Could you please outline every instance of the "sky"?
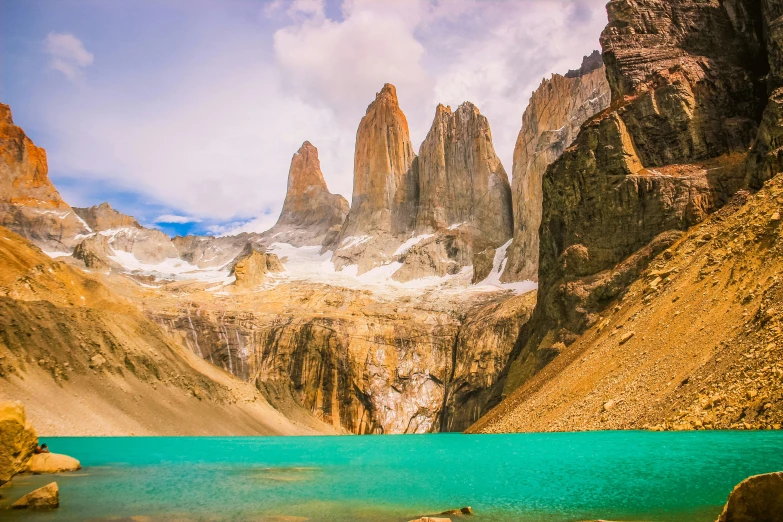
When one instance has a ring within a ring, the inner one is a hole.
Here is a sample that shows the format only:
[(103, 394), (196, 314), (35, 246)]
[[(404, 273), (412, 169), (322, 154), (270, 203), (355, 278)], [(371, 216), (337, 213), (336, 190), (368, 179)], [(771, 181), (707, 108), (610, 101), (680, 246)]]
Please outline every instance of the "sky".
[(464, 101), (472, 101), (489, 120), (496, 152), (511, 176), (513, 148), (530, 95), (545, 77), (579, 67), (582, 57), (600, 48), (598, 38), (606, 22), (605, 0), (85, 0), (0, 0), (0, 102), (10, 104), (14, 120), (48, 155), (50, 177), (71, 206), (88, 206), (104, 202), (170, 234), (199, 233), (221, 234), (265, 230), (274, 224), (282, 207), (291, 157), (306, 139), (318, 148), (323, 172), (330, 190), (351, 199), (354, 143), (359, 120), (385, 82), (393, 83), (409, 123), (412, 145), (417, 152), (430, 127), (438, 102), (455, 108)]

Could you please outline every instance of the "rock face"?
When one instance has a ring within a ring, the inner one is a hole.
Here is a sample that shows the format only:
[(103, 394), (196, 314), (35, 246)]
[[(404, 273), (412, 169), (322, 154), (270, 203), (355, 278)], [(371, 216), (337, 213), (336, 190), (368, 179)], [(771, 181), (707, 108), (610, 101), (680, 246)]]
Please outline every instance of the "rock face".
[(26, 470), (28, 463), (36, 448), (38, 439), (35, 431), (26, 418), (24, 408), (20, 402), (1, 402), (0, 407), (0, 485), (10, 480), (15, 475)]
[(74, 250), (72, 255), (74, 258), (83, 262), (86, 268), (94, 270), (105, 270), (119, 266), (109, 258), (116, 254), (109, 244), (109, 240), (107, 236), (100, 234), (94, 234), (80, 241)]
[(293, 156), (289, 172), (286, 196), (281, 214), (275, 226), (263, 234), (269, 241), (287, 243), (297, 246), (331, 244), (337, 239), (349, 210), (348, 202), (341, 196), (329, 192), (321, 170), (317, 149), (310, 142), (305, 141), (297, 153)]
[(373, 297), (372, 293), (312, 283), (296, 282), (223, 298), (191, 308), (187, 296), (177, 312), (172, 311), (170, 303), (145, 302), (156, 321), (208, 361), (258, 386), (274, 406), (287, 400), (300, 404), (325, 422), (350, 433), (420, 433), (455, 430), (468, 425), (485, 411), (480, 398), (499, 378), (519, 328), (531, 313), (534, 297), (487, 296), (482, 306), (446, 301), (435, 291), (422, 297), (428, 308), (410, 299), (395, 301)]
[[(338, 268), (358, 263), (360, 274), (377, 265), (398, 245), (407, 239), (415, 224), (418, 201), (418, 172), (415, 155), (410, 140), (407, 120), (399, 106), (395, 86), (386, 83), (367, 110), (360, 123), (357, 133), (354, 166), (354, 181), (351, 208), (341, 233), (333, 259)], [(392, 240), (384, 244), (384, 239), (397, 238), (396, 242)]]
[(248, 289), (252, 289), (264, 282), (267, 274), (283, 272), (284, 268), (277, 255), (256, 248), (249, 242), (243, 252), (235, 259), (231, 272), (236, 278), (235, 285), (240, 288)]
[(66, 471), (75, 471), (81, 469), (81, 463), (76, 459), (67, 455), (52, 453), (43, 453), (39, 454), (34, 454), (29, 461), (26, 471), (35, 474), (47, 474), (58, 473)]
[(761, 521), (778, 522), (783, 521), (783, 473), (770, 473), (750, 477), (737, 485), (731, 493), (718, 522), (750, 522)]
[(612, 94), (612, 107), (586, 121), (575, 143), (547, 169), (543, 179), (542, 220), (540, 231), (539, 300), (535, 316), (521, 334), (516, 351), (531, 371), (544, 366), (559, 350), (550, 348), (561, 341), (567, 345), (598, 319), (598, 313), (640, 275), (649, 261), (674, 241), (674, 233), (700, 222), (744, 186), (750, 164), (746, 159), (767, 100), (767, 53), (759, 21), (765, 20), (760, 4), (751, 2), (644, 1), (616, 0), (608, 3), (609, 23), (601, 37), (606, 72)]
[(45, 250), (66, 252), (71, 250), (77, 242), (74, 238), (79, 234), (85, 234), (90, 232), (87, 226), (62, 199), (48, 177), (48, 169), (45, 150), (35, 146), (22, 129), (14, 125), (8, 105), (0, 104), (0, 224), (23, 235)]
[(585, 57), (581, 69), (569, 71), (565, 76), (555, 74), (549, 79), (545, 79), (533, 94), (522, 118), (522, 126), (515, 146), (513, 164), (514, 220), (514, 238), (508, 250), (508, 257), (501, 280), (506, 281), (538, 280), (539, 228), (541, 223), (542, 179), (547, 167), (559, 157), (574, 141), (582, 125), (587, 119), (608, 107), (610, 102), (609, 86), (600, 53), (596, 50), (591, 56)]
[(429, 275), (442, 276), (456, 273), (465, 266), (473, 265), (473, 254), (504, 245), (511, 237), (513, 230), (510, 187), (507, 175), (494, 150), (488, 121), (472, 103), (465, 102), (453, 113), (449, 107), (438, 105), (432, 127), (421, 146), (418, 159), (419, 181), (419, 205), (416, 220), (416, 236), (433, 235), (406, 252), (400, 259), (404, 266), (395, 274), (395, 279), (403, 281)]
[(90, 227), (94, 231), (105, 231), (123, 228), (142, 228), (136, 219), (130, 216), (121, 213), (112, 208), (106, 201), (101, 204), (87, 208), (74, 207), (73, 209)]
[(59, 491), (57, 483), (53, 482), (45, 486), (25, 495), (11, 505), (11, 509), (32, 509), (39, 510), (54, 509), (59, 507)]

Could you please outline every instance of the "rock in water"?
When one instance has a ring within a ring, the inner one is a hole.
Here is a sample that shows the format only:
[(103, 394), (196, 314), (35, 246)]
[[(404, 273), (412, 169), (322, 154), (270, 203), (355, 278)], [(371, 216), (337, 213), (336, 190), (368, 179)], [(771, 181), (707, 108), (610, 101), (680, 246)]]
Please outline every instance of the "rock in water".
[(276, 242), (287, 243), (297, 246), (331, 244), (338, 236), (349, 210), (348, 202), (340, 195), (329, 192), (321, 170), (317, 148), (306, 140), (292, 159), (288, 177), (287, 191), (281, 215), (273, 228), (263, 234)]
[(48, 251), (70, 251), (76, 244), (75, 237), (79, 234), (86, 234), (90, 232), (87, 226), (61, 197), (49, 179), (47, 162), (45, 150), (34, 145), (21, 128), (13, 124), (10, 108), (6, 105), (0, 103), (0, 224), (26, 237), (38, 246)]
[(0, 407), (0, 484), (7, 482), (15, 475), (25, 470), (37, 446), (37, 435), (31, 424), (27, 421), (23, 405), (19, 402), (1, 402)]
[(26, 472), (37, 474), (44, 474), (57, 473), (67, 471), (73, 471), (81, 469), (80, 462), (76, 459), (66, 455), (54, 453), (43, 453), (39, 454), (35, 454), (31, 457)]
[(735, 487), (730, 495), (718, 522), (783, 522), (783, 473), (779, 472), (753, 476), (745, 480)]
[(55, 481), (45, 486), (35, 490), (25, 495), (11, 505), (11, 509), (53, 509), (59, 507), (59, 490)]
[(269, 253), (264, 250), (259, 250), (252, 244), (248, 243), (243, 252), (235, 259), (231, 272), (236, 278), (235, 284), (238, 288), (249, 289), (255, 288), (264, 281), (268, 273), (277, 273), (285, 270), (277, 255)]
[(605, 69), (599, 52), (595, 51), (591, 56), (585, 57), (580, 69), (571, 71), (563, 76), (555, 74), (549, 79), (545, 79), (533, 94), (522, 118), (522, 127), (519, 133), (514, 151), (513, 165), (514, 221), (514, 239), (508, 250), (508, 258), (501, 280), (506, 281), (538, 280), (539, 228), (541, 222), (542, 180), (546, 168), (572, 144), (584, 122), (610, 105), (610, 92)]
[(351, 264), (358, 264), (360, 274), (381, 263), (401, 243), (406, 240), (414, 229), (418, 202), (418, 175), (414, 152), (410, 140), (407, 120), (399, 106), (395, 86), (386, 83), (367, 110), (359, 125), (356, 141), (352, 203), (333, 258), (338, 269)]
[(513, 231), (512, 200), (508, 177), (494, 150), (488, 121), (472, 103), (466, 101), (453, 113), (450, 107), (438, 105), (432, 126), (420, 149), (418, 160), (419, 188), (419, 205), (416, 220), (416, 236), (433, 235), (405, 252), (400, 259), (404, 266), (393, 276), (397, 280), (402, 281), (429, 276), (442, 276), (459, 272), (464, 267), (474, 264), (474, 254), (499, 247), (510, 239)]

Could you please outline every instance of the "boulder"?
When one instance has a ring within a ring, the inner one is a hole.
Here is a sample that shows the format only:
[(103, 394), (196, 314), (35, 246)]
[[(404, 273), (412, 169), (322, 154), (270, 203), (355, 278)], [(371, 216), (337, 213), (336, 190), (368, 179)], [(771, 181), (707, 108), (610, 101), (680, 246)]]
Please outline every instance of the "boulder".
[(59, 490), (55, 481), (45, 486), (35, 490), (25, 495), (11, 505), (11, 509), (53, 509), (59, 507)]
[(31, 473), (38, 474), (58, 473), (65, 471), (73, 471), (81, 469), (80, 462), (76, 459), (66, 455), (53, 453), (44, 453), (40, 454), (35, 454), (30, 458), (27, 471)]
[(0, 484), (7, 482), (15, 475), (25, 470), (37, 446), (37, 434), (26, 418), (23, 405), (18, 402), (0, 402)]
[(735, 487), (729, 496), (727, 503), (717, 522), (783, 522), (783, 472), (779, 472), (752, 476), (745, 480)]
[(473, 511), (470, 506), (466, 506), (459, 509), (453, 509), (442, 512), (441, 515), (472, 515)]
[(451, 519), (447, 518), (431, 517), (422, 517), (417, 519), (409, 521), (410, 522), (451, 522)]

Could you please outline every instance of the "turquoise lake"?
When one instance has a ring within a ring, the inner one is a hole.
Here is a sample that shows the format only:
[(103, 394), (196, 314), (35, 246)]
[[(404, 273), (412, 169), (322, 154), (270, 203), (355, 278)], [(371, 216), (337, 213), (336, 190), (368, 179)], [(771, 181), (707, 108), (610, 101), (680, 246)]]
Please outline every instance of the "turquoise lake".
[(81, 459), (83, 471), (55, 476), (18, 476), (10, 488), (0, 488), (1, 508), (33, 488), (57, 480), (61, 496), (61, 509), (43, 514), (0, 511), (0, 518), (11, 520), (131, 520), (152, 520), (361, 521), (398, 522), (470, 504), (476, 521), (551, 521), (592, 519), (674, 521), (715, 521), (733, 486), (751, 474), (783, 470), (783, 432), (606, 432), (469, 436), (456, 434), (397, 436), (175, 438), (41, 438), (55, 451)]

